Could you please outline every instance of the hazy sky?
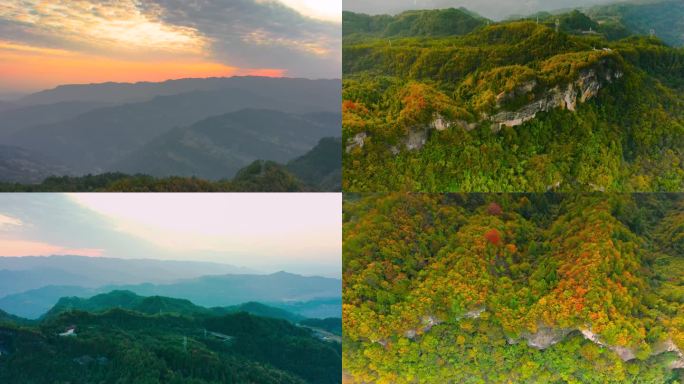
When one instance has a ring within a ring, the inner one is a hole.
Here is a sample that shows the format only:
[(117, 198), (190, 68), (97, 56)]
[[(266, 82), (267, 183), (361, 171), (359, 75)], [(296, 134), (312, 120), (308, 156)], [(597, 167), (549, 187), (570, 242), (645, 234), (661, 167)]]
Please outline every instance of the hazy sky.
[(7, 0), (0, 2), (0, 90), (4, 92), (17, 91), (34, 91), (68, 83), (159, 81), (174, 78), (242, 75), (246, 74), (317, 78), (337, 78), (341, 76), (341, 0), (49, 0)]
[(464, 7), (491, 19), (500, 20), (514, 14), (525, 15), (542, 11), (570, 8), (617, 2), (616, 0), (344, 0), (344, 9), (352, 11), (374, 14), (396, 13), (410, 9), (428, 9), (433, 8)]
[(0, 194), (0, 256), (78, 255), (95, 257), (140, 258), (211, 261), (245, 267), (265, 272), (284, 270), (295, 273), (339, 276), (341, 272), (341, 194), (307, 194), (292, 194)]

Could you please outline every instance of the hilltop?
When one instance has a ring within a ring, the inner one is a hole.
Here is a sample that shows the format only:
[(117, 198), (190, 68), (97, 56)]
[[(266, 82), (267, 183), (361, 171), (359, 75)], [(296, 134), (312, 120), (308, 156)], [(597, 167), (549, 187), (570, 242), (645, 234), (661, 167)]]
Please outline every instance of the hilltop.
[(487, 20), (464, 9), (451, 8), (437, 11), (406, 11), (395, 16), (383, 15), (373, 16), (345, 11), (343, 15), (343, 35), (345, 39), (367, 37), (409, 37), (413, 36), (430, 37), (458, 35), (464, 35), (486, 24)]
[[(344, 189), (354, 191), (410, 190), (429, 191), (678, 191), (684, 186), (684, 111), (684, 50), (668, 46), (656, 37), (641, 36), (634, 30), (622, 35), (605, 23), (578, 11), (534, 20), (518, 20), (475, 26), (468, 32), (433, 36), (430, 31), (406, 37), (398, 33), (393, 37), (353, 34), (354, 38), (345, 39), (343, 49), (343, 95)], [(436, 15), (454, 10), (414, 11), (413, 14)], [(344, 13), (349, 20), (364, 19), (362, 15)], [(562, 20), (557, 31), (554, 20)]]

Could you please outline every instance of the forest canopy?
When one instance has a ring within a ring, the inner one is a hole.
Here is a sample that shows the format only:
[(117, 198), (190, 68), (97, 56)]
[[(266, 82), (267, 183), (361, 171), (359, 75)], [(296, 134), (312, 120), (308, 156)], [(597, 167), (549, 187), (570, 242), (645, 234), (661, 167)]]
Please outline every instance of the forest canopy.
[(684, 257), (681, 246), (684, 239), (684, 199), (681, 195), (577, 194), (390, 194), (347, 196), (344, 203), (343, 296), (344, 347), (343, 369), (358, 382), (397, 383), (453, 383), (675, 383), (684, 379)]
[(114, 291), (85, 299), (73, 297), (63, 298), (41, 320), (25, 320), (0, 312), (0, 383), (139, 383), (143, 384), (166, 383), (212, 384), (217, 383), (312, 384), (335, 384), (341, 382), (341, 343), (326, 333), (339, 334), (340, 319), (304, 319), (291, 313), (257, 303), (246, 303), (236, 307), (204, 308), (185, 300), (165, 297), (142, 297), (127, 291)]
[[(404, 33), (389, 33), (389, 26), (406, 19), (408, 15), (373, 17), (344, 12), (343, 89), (344, 190), (354, 191), (471, 191), (475, 192), (568, 191), (680, 191), (684, 183), (684, 49), (671, 47), (657, 38), (598, 22), (578, 11), (561, 15), (493, 23), (474, 18), (458, 10), (412, 11)], [(439, 19), (441, 14), (457, 12), (478, 22), (463, 30), (454, 30), (448, 34), (433, 28), (425, 20)]]

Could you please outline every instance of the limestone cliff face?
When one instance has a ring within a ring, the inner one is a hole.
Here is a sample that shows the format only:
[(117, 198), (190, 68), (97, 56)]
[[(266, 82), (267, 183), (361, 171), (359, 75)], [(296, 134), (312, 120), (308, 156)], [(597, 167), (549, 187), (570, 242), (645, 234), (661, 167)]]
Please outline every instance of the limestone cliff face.
[(670, 364), (670, 369), (684, 369), (684, 352), (676, 346), (672, 340), (667, 340), (664, 342), (662, 342), (653, 347), (652, 355), (657, 355), (662, 353), (671, 352), (676, 354), (677, 359)]
[[(537, 326), (536, 332), (522, 332), (518, 338), (507, 337), (507, 343), (511, 345), (519, 344), (522, 340), (530, 347), (540, 350), (544, 350), (563, 341), (573, 332), (578, 332), (586, 339), (617, 354), (624, 362), (629, 361), (637, 358), (637, 351), (633, 348), (606, 344), (601, 340), (600, 336), (591, 331), (590, 327), (560, 328), (550, 326), (540, 322)], [(670, 365), (670, 369), (684, 369), (684, 354), (671, 339), (652, 345), (651, 357), (670, 352), (678, 356)], [(432, 315), (427, 315), (422, 318), (420, 327), (411, 329), (404, 332), (403, 337), (413, 340), (420, 335), (428, 332), (435, 326), (442, 324), (442, 320)], [(469, 311), (453, 320), (457, 322), (463, 319), (478, 319), (488, 308), (480, 307)], [(387, 340), (375, 340), (375, 342), (386, 348)]]
[[(527, 342), (528, 346), (542, 350), (550, 347), (562, 341), (571, 333), (578, 330), (584, 338), (604, 348), (606, 348), (617, 354), (623, 361), (629, 361), (637, 358), (637, 351), (633, 348), (623, 346), (609, 345), (602, 341), (600, 337), (588, 328), (567, 329), (559, 329), (544, 325), (540, 325), (536, 333), (522, 333), (520, 337)], [(672, 340), (668, 340), (652, 346), (651, 356), (656, 356), (664, 353), (671, 352), (676, 354), (677, 359), (671, 363), (670, 369), (679, 369), (684, 368), (684, 353), (676, 346)], [(508, 339), (508, 344), (517, 344), (519, 339)]]
[[(534, 119), (541, 112), (546, 112), (557, 109), (564, 109), (574, 112), (579, 104), (587, 102), (598, 95), (600, 90), (609, 84), (622, 78), (624, 74), (611, 63), (609, 58), (605, 58), (591, 67), (580, 70), (572, 81), (544, 90), (539, 89), (543, 86), (535, 79), (519, 85), (511, 92), (503, 92), (496, 96), (495, 113), (481, 115), (481, 122), (491, 121), (492, 130), (496, 132), (505, 127), (515, 127)], [(430, 123), (410, 127), (406, 136), (399, 144), (390, 148), (393, 154), (397, 154), (403, 149), (411, 151), (421, 149), (425, 144), (431, 132), (444, 130), (457, 127), (469, 131), (476, 128), (480, 123), (472, 123), (462, 120), (451, 121), (436, 113)], [(363, 148), (364, 142), (369, 136), (365, 131), (357, 134), (348, 140), (346, 149), (348, 153), (357, 148)], [(533, 101), (514, 111), (505, 110), (504, 104), (514, 98), (529, 96)]]
[[(540, 324), (537, 328), (537, 332), (533, 333), (523, 332), (520, 337), (526, 340), (528, 346), (538, 349), (543, 350), (562, 341), (568, 334), (572, 332), (572, 329), (560, 329)], [(513, 341), (509, 340), (510, 345), (511, 344), (517, 343), (517, 339)]]
[(596, 344), (600, 346), (605, 347), (616, 353), (623, 361), (627, 361), (632, 360), (636, 358), (636, 352), (632, 349), (627, 347), (619, 346), (609, 346), (604, 343), (600, 340), (599, 336), (588, 329), (579, 329), (585, 339), (589, 340)]
[(346, 147), (346, 152), (348, 153), (352, 151), (353, 149), (358, 148), (363, 148), (367, 137), (367, 134), (364, 132), (357, 134), (349, 140), (348, 141)]
[[(582, 70), (575, 81), (562, 85), (558, 85), (546, 91), (543, 95), (532, 102), (515, 111), (501, 111), (488, 118), (493, 122), (492, 129), (497, 131), (504, 127), (515, 127), (535, 118), (539, 112), (547, 112), (554, 109), (565, 109), (575, 112), (578, 103), (584, 103), (598, 95), (599, 91), (608, 84), (623, 76), (623, 72), (605, 69), (603, 65), (599, 67)], [(537, 85), (535, 81), (524, 87), (531, 93)], [(603, 60), (602, 65), (608, 64)]]

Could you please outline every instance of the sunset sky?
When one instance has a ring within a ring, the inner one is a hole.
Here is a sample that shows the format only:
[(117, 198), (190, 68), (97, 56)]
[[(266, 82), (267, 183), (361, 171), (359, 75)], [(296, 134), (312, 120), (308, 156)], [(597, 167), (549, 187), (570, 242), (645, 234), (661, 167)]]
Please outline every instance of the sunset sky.
[(266, 273), (286, 270), (293, 273), (326, 275), (338, 277), (341, 272), (341, 194), (186, 194), (0, 194), (0, 256), (28, 256), (73, 255), (96, 257), (139, 258), (177, 260), (197, 260), (219, 262), (248, 268)]
[(176, 78), (245, 75), (285, 76), (315, 78), (339, 78), (341, 74), (341, 0), (107, 0), (95, 1), (73, 0), (8, 0), (0, 3), (0, 93), (37, 91), (63, 84), (88, 83), (112, 81), (121, 82), (158, 81)]

